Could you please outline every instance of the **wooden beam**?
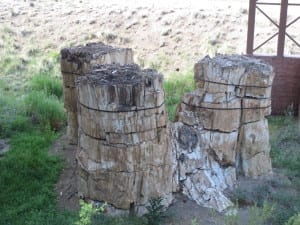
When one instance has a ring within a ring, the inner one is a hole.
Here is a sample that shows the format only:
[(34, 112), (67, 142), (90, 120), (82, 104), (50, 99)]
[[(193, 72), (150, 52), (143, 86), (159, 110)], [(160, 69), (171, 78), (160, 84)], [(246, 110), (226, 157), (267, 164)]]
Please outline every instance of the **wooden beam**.
[(279, 31), (277, 47), (277, 56), (283, 57), (284, 56), (285, 38), (286, 29), (287, 19), (288, 1), (289, 0), (281, 0), (280, 20), (279, 25)]
[(247, 46), (246, 53), (249, 55), (253, 55), (254, 41), (255, 22), (256, 4), (256, 0), (249, 0), (249, 8), (248, 21), (248, 25), (247, 42)]

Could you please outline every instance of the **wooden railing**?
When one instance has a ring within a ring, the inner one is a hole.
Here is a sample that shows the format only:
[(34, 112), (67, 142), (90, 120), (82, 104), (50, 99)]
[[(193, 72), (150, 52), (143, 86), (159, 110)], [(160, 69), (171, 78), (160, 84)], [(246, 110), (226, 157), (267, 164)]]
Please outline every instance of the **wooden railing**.
[[(247, 45), (247, 49), (246, 51), (248, 55), (253, 55), (253, 53), (259, 49), (267, 43), (276, 37), (278, 37), (277, 44), (277, 56), (284, 56), (284, 49), (286, 40), (285, 39), (286, 37), (290, 39), (296, 46), (300, 48), (299, 42), (294, 38), (286, 31), (288, 27), (300, 20), (300, 16), (296, 17), (295, 19), (288, 23), (287, 22), (287, 15), (288, 7), (291, 6), (295, 7), (299, 7), (299, 13), (300, 11), (300, 3), (290, 2), (289, 4), (289, 0), (281, 0), (281, 3), (268, 0), (270, 1), (249, 0), (249, 7), (248, 24)], [(254, 47), (254, 40), (255, 22), (256, 10), (257, 10), (268, 19), (271, 23), (277, 27), (277, 32), (268, 37), (268, 38), (258, 45)], [(279, 24), (272, 19), (259, 5), (276, 5), (280, 6), (280, 17)]]

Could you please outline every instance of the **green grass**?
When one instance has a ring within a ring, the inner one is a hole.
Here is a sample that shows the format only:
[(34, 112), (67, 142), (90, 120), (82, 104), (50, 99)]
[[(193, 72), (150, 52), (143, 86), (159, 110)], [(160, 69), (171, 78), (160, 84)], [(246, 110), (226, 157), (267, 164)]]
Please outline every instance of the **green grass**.
[(270, 196), (272, 201), (276, 203), (276, 208), (274, 214), (273, 220), (273, 224), (284, 224), (292, 216), (300, 212), (300, 142), (300, 125), (298, 120), (293, 117), (286, 116), (284, 117), (272, 117), (269, 119), (271, 150), (271, 156), (273, 164), (273, 167), (278, 168), (283, 172), (290, 182), (290, 184), (282, 185), (282, 187), (279, 187), (278, 191), (274, 193)]
[(40, 74), (42, 75), (37, 75), (33, 77), (30, 83), (30, 88), (31, 86), (32, 90), (39, 91), (43, 91), (49, 95), (53, 95), (57, 97), (58, 98), (62, 98), (63, 94), (62, 85), (62, 80), (56, 77), (50, 76), (47, 74)]
[(65, 124), (66, 120), (66, 116), (65, 111), (61, 102), (57, 97), (52, 95), (48, 95), (43, 91), (33, 91), (25, 97), (25, 105), (27, 115), (30, 117), (33, 123), (42, 124), (43, 127), (50, 126), (51, 130), (55, 130), (56, 131), (61, 129)]
[[(74, 213), (58, 210), (56, 204), (54, 187), (64, 164), (59, 157), (49, 154), (49, 149), (54, 140), (59, 136), (59, 132), (65, 125), (66, 117), (62, 100), (62, 83), (58, 66), (59, 56), (58, 51), (42, 51), (34, 46), (23, 48), (21, 54), (12, 30), (4, 27), (0, 32), (0, 36), (5, 45), (0, 45), (0, 138), (9, 138), (11, 149), (4, 157), (0, 158), (0, 224), (11, 225), (40, 225), (77, 224), (81, 221), (80, 214), (84, 208), (80, 212)], [(271, 154), (274, 167), (279, 168), (289, 180), (285, 183), (274, 179), (270, 183), (258, 187), (250, 200), (252, 204), (263, 206), (266, 201), (275, 206), (270, 223), (275, 224), (284, 224), (290, 217), (299, 213), (300, 209), (299, 195), (300, 191), (300, 138), (299, 125), (292, 117), (269, 117), (269, 124), (272, 149)], [(176, 109), (184, 93), (194, 90), (195, 86), (192, 71), (171, 74), (165, 81), (166, 105), (170, 120), (174, 120)], [(145, 218), (129, 217), (111, 217), (105, 216), (101, 213), (96, 213), (91, 216), (90, 223), (94, 225), (123, 225), (127, 224), (138, 225), (148, 224)], [(156, 62), (151, 66), (159, 68), (167, 66), (168, 62), (162, 58), (166, 65)], [(240, 198), (244, 198), (245, 193), (240, 192)], [(292, 222), (300, 219), (295, 216)], [(261, 212), (253, 211), (253, 215)]]
[(164, 86), (166, 95), (165, 98), (165, 102), (169, 116), (169, 120), (173, 121), (175, 117), (176, 109), (184, 93), (190, 92), (191, 91), (195, 89), (195, 85), (193, 77), (193, 72), (189, 71), (189, 72), (171, 74), (165, 81)]
[(300, 179), (300, 124), (295, 118), (291, 117), (270, 117), (270, 124), (271, 140), (272, 149), (271, 154), (274, 167), (281, 168), (285, 169), (288, 174), (295, 176)]
[(61, 99), (62, 93), (62, 85), (60, 79), (56, 78), (61, 75), (58, 72), (58, 53), (46, 52), (41, 58), (42, 53), (38, 51), (29, 51), (28, 55), (20, 54), (13, 32), (5, 28), (0, 31), (0, 36), (5, 45), (0, 45), (0, 56), (1, 56), (0, 67), (0, 138), (9, 138), (10, 150), (4, 156), (0, 158), (0, 225), (19, 225), (74, 224), (78, 217), (77, 214), (58, 210), (56, 204), (56, 196), (54, 188), (56, 182), (62, 169), (63, 163), (59, 157), (49, 154), (49, 149), (53, 142), (59, 135), (58, 131), (64, 126), (66, 117)]
[[(0, 203), (0, 224), (39, 224), (42, 220), (46, 222), (56, 218), (54, 185), (56, 182), (62, 168), (61, 160), (57, 156), (49, 155), (48, 150), (52, 143), (58, 135), (50, 131), (31, 131), (24, 133), (21, 132), (13, 136), (10, 142), (11, 149), (0, 162)], [(51, 224), (49, 223), (41, 223), (44, 224)]]
[(258, 184), (251, 190), (245, 190), (241, 188), (236, 189), (235, 191), (233, 200), (239, 202), (239, 205), (257, 205), (258, 207), (262, 207), (263, 203), (267, 202), (275, 207), (272, 214), (268, 221), (271, 225), (281, 225), (286, 223), (290, 217), (300, 212), (300, 131), (299, 121), (293, 117), (285, 116), (271, 116), (269, 119), (269, 125), (271, 149), (271, 155), (273, 166), (276, 174), (273, 178)]

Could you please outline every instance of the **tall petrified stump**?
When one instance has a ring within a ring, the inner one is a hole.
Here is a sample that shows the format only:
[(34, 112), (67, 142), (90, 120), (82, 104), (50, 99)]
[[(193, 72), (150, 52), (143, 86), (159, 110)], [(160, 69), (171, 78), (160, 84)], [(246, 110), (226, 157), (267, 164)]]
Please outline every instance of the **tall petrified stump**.
[(176, 113), (177, 122), (172, 125), (171, 131), (173, 152), (178, 162), (174, 180), (178, 180), (176, 188), (180, 189), (189, 197), (202, 205), (222, 211), (232, 204), (222, 192), (227, 188), (233, 188), (237, 176), (257, 177), (270, 174), (272, 170), (269, 154), (270, 149), (268, 131), (268, 124), (265, 116), (271, 113), (271, 87), (274, 75), (272, 67), (258, 60), (236, 55), (218, 55), (214, 58), (207, 57), (195, 64), (194, 72), (197, 89), (184, 95)]
[(164, 205), (169, 205), (172, 199), (172, 154), (168, 147), (169, 143), (167, 125), (167, 115), (164, 103), (163, 79), (161, 75), (152, 70), (141, 70), (136, 64), (122, 66), (118, 65), (106, 65), (100, 66), (85, 76), (78, 79), (77, 85), (78, 103), (79, 137), (77, 157), (78, 163), (78, 185), (80, 194), (84, 197), (95, 200), (104, 201), (119, 209), (129, 210), (134, 208), (139, 214), (151, 197), (164, 197)]
[(63, 78), (63, 83), (64, 99), (65, 107), (67, 111), (67, 119), (68, 123), (67, 130), (68, 137), (71, 144), (77, 144), (78, 134), (77, 109), (77, 96), (75, 86), (75, 82), (78, 78), (86, 73), (90, 72), (95, 65), (102, 64), (112, 64), (110, 63), (128, 64), (133, 63), (133, 53), (131, 49), (127, 49), (115, 48), (111, 46), (105, 45), (102, 43), (93, 43), (83, 46), (78, 46), (70, 48), (66, 48), (61, 50), (61, 70)]

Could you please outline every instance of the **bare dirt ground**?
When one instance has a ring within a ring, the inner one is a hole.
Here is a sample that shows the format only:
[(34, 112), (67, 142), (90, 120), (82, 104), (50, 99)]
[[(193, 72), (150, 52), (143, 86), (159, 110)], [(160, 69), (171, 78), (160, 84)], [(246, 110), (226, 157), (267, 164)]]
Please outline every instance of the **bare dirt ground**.
[[(93, 0), (88, 1), (78, 0), (49, 0), (33, 1), (1, 0), (0, 7), (0, 26), (13, 32), (18, 43), (16, 47), (24, 57), (28, 52), (36, 49), (44, 51), (54, 50), (58, 51), (63, 47), (85, 43), (101, 41), (113, 45), (133, 48), (135, 55), (135, 61), (142, 66), (150, 66), (161, 71), (167, 76), (176, 71), (191, 70), (194, 63), (207, 54), (213, 55), (217, 53), (244, 53), (246, 48), (247, 25), (248, 15), (248, 0), (209, 0), (205, 1), (189, 0), (182, 1), (178, 0), (145, 0), (141, 1), (135, 0), (118, 1)], [(276, 27), (271, 24), (267, 19), (262, 18), (258, 24), (255, 35), (258, 39), (257, 45), (276, 31)], [(275, 21), (278, 21), (279, 13), (278, 7), (265, 9)], [(264, 53), (271, 53), (272, 47), (276, 48), (276, 43), (271, 43), (264, 48)], [(297, 49), (293, 43), (288, 43), (287, 51), (292, 52)], [(300, 27), (294, 26), (288, 28), (293, 37), (298, 34), (293, 32)], [(292, 20), (298, 13), (291, 11), (288, 20)], [(258, 15), (258, 19), (263, 16)]]

